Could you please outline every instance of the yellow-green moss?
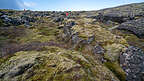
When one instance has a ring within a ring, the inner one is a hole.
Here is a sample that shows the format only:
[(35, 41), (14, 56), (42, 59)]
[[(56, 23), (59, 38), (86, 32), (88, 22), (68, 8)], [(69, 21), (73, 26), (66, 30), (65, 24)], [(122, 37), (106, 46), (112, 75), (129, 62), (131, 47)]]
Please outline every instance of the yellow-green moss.
[(105, 63), (104, 63), (106, 67), (108, 67), (115, 75), (116, 76), (118, 77), (120, 81), (126, 81), (126, 74), (125, 73), (118, 63), (119, 62), (107, 62)]
[(121, 52), (125, 51), (125, 46), (123, 45), (114, 43), (114, 44), (104, 46), (104, 48), (106, 51), (104, 55), (104, 59), (105, 58), (111, 61), (118, 61), (119, 56)]
[(56, 27), (42, 27), (38, 29), (40, 31), (38, 32), (42, 32), (40, 33), (47, 36), (54, 35), (55, 36), (56, 35), (60, 32), (59, 31)]
[(0, 59), (0, 64), (4, 62), (5, 60), (1, 58)]
[(81, 21), (77, 22), (79, 21), (76, 22), (79, 23), (72, 28), (73, 32), (74, 33), (78, 32), (79, 33), (79, 37), (87, 40), (89, 38), (87, 37), (95, 36), (95, 42), (100, 43), (105, 46), (105, 45), (109, 44), (116, 43), (124, 45), (128, 45), (126, 40), (123, 38), (119, 36), (117, 36), (113, 34), (109, 31), (105, 29), (100, 26), (100, 23), (96, 24), (97, 25), (88, 24), (83, 21), (84, 24), (79, 24), (83, 22)]
[(135, 35), (128, 31), (122, 30), (113, 30), (113, 33), (117, 35), (121, 36), (126, 40), (129, 45), (135, 46), (140, 48), (144, 50), (142, 43), (144, 43), (144, 39), (140, 38), (139, 38)]
[[(56, 41), (57, 41), (56, 38), (57, 37), (53, 34), (56, 33), (52, 31), (52, 30), (47, 32), (48, 35), (44, 35), (40, 34), (39, 30), (37, 29), (30, 29), (32, 30), (27, 30), (26, 33), (26, 35), (22, 37), (18, 37), (16, 38), (19, 42), (23, 43), (27, 43), (35, 41), (43, 42)], [(51, 34), (48, 32), (53, 32)], [(45, 31), (45, 33), (46, 33), (46, 32)]]
[(0, 26), (3, 26), (3, 22), (0, 18)]
[[(95, 58), (87, 54), (83, 54), (79, 52), (70, 50), (67, 50), (60, 48), (52, 46), (48, 46), (50, 47), (45, 47), (46, 51), (36, 52), (38, 51), (23, 51), (15, 53), (15, 56), (11, 57), (10, 59), (6, 61), (6, 65), (5, 63), (2, 64), (0, 68), (0, 72), (5, 73), (11, 72), (11, 71), (13, 68), (18, 69), (18, 65), (19, 67), (29, 63), (31, 64), (32, 62), (33, 66), (28, 70), (24, 70), (26, 71), (22, 74), (18, 76), (16, 76), (12, 78), (6, 78), (0, 79), (5, 81), (8, 80), (19, 80), (38, 81), (78, 81), (95, 81), (93, 80), (102, 81), (100, 80), (107, 81), (111, 81), (113, 78), (115, 81), (119, 81), (108, 69), (97, 60), (93, 59)], [(9, 69), (10, 68), (12, 69)]]

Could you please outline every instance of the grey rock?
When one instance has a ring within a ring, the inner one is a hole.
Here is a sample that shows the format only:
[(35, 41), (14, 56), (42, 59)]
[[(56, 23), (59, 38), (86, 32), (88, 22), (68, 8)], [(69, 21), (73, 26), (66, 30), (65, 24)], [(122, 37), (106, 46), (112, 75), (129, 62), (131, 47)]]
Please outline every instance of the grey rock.
[(24, 24), (26, 24), (27, 27), (29, 25), (27, 23), (31, 22), (35, 22), (37, 20), (32, 17), (26, 16), (22, 16), (18, 17), (20, 16), (16, 17), (10, 17), (7, 15), (2, 15), (1, 17), (0, 15), (0, 19), (2, 19), (2, 22), (3, 20), (7, 27), (8, 26), (12, 26), (10, 25), (16, 26)]
[(96, 54), (104, 54), (105, 50), (99, 45), (95, 45), (97, 46), (94, 46), (93, 53)]
[(13, 68), (13, 70), (12, 68), (8, 74), (10, 77), (13, 77), (23, 74), (25, 71), (33, 66), (33, 64), (29, 63), (28, 64), (24, 64)]
[(63, 29), (63, 31), (65, 35), (65, 37), (71, 37), (72, 33), (71, 27), (69, 26), (64, 26)]
[[(71, 40), (72, 40), (72, 44), (75, 45), (79, 43), (81, 40), (82, 42), (82, 39), (78, 37), (78, 33), (74, 33), (76, 34), (73, 34)], [(84, 41), (83, 42), (84, 44)]]
[(141, 18), (141, 19), (129, 21), (124, 23), (120, 25), (117, 29), (121, 30), (125, 30), (130, 31), (132, 32), (140, 38), (144, 38), (144, 18)]
[(142, 78), (143, 74), (142, 74), (144, 71), (144, 58), (143, 60), (144, 56), (144, 52), (140, 49), (136, 47), (132, 46), (130, 46), (130, 47), (126, 49), (126, 51), (121, 54), (120, 57), (120, 63), (122, 67), (126, 73), (127, 75), (127, 79), (126, 77), (127, 81), (143, 81)]
[(65, 19), (62, 17), (55, 17), (53, 21), (56, 22), (61, 22)]
[(91, 43), (95, 40), (95, 38), (94, 34), (93, 36), (89, 37), (87, 41), (89, 45)]
[(77, 24), (73, 21), (70, 22), (64, 25), (68, 26), (72, 26), (71, 27)]

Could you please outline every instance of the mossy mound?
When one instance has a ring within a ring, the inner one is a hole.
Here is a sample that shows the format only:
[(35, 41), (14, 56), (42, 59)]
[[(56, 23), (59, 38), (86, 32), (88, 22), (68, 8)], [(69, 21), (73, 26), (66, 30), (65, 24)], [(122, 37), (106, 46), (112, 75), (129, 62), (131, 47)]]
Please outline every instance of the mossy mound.
[(104, 45), (104, 49), (106, 49), (106, 53), (104, 54), (104, 58), (105, 58), (111, 61), (118, 61), (120, 53), (125, 51), (125, 46), (120, 44), (114, 44), (105, 46)]
[[(119, 63), (117, 62), (119, 59), (120, 53), (124, 51), (127, 46), (129, 46), (126, 40), (122, 37), (118, 35), (112, 34), (111, 31), (106, 30), (105, 28), (101, 27), (101, 23), (96, 23), (98, 24), (93, 25), (90, 23), (88, 22), (91, 20), (88, 21), (84, 19), (82, 20), (78, 20), (77, 22), (78, 24), (72, 27), (72, 33), (78, 33), (78, 37), (83, 39), (86, 40), (90, 40), (89, 38), (94, 36), (94, 40), (90, 44), (85, 46), (86, 47), (83, 47), (85, 49), (81, 49), (82, 47), (80, 47), (81, 52), (86, 51), (83, 53), (94, 53), (92, 52), (93, 50), (93, 46), (95, 46), (97, 44), (101, 45), (104, 49), (105, 50), (103, 58), (108, 61), (105, 64), (105, 66), (111, 70), (121, 81), (124, 81), (125, 79), (125, 73), (119, 65)], [(95, 55), (93, 56), (98, 57), (98, 55)]]
[(39, 52), (37, 51), (23, 51), (15, 53), (15, 55), (7, 60), (5, 61), (1, 61), (3, 62), (0, 66), (0, 80), (5, 81), (13, 81), (11, 80), (18, 81), (114, 81), (119, 81), (111, 71), (110, 71), (103, 65), (93, 58), (93, 57), (86, 54), (82, 54), (78, 52), (74, 51), (67, 50), (56, 47), (45, 47), (46, 51)]
[(116, 29), (111, 32), (117, 35), (121, 36), (127, 41), (129, 45), (138, 47), (142, 49), (143, 50), (144, 50), (143, 43), (144, 43), (144, 39), (142, 38), (138, 38), (137, 36), (130, 32), (125, 30), (118, 30)]
[[(95, 36), (95, 42), (99, 43), (103, 45), (111, 44), (115, 43), (124, 45), (128, 45), (126, 41), (126, 40), (119, 36), (113, 34), (109, 31), (101, 27), (100, 24), (93, 25), (88, 23), (85, 23), (86, 19), (84, 22), (84, 20), (82, 21), (78, 20), (78, 25), (74, 25), (76, 26), (72, 27), (73, 32), (74, 30), (73, 34), (74, 33), (78, 32), (80, 38), (87, 39), (89, 38), (87, 37)], [(81, 24), (82, 23), (84, 24)]]

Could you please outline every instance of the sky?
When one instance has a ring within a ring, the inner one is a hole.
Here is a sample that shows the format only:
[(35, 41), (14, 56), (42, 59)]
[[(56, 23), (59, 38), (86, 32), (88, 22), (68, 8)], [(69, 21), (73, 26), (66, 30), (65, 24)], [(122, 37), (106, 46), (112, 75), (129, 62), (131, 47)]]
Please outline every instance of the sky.
[(81, 11), (85, 10), (83, 11), (97, 10), (105, 8), (113, 7), (121, 5), (133, 3), (137, 3), (144, 2), (144, 0), (0, 0), (0, 9), (15, 9), (19, 10), (26, 9), (37, 11)]

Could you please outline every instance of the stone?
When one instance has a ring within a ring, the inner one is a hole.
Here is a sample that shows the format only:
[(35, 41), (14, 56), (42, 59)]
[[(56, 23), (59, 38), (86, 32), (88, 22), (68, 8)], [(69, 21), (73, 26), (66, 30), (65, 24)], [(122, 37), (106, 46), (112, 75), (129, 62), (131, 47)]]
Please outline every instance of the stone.
[(73, 34), (71, 39), (72, 41), (73, 46), (74, 45), (79, 43), (81, 40), (78, 36), (78, 33), (74, 34)]
[(56, 22), (61, 22), (65, 19), (62, 17), (55, 17), (53, 21)]
[(89, 37), (87, 41), (89, 45), (91, 43), (95, 40), (95, 38), (94, 34), (93, 36)]
[(144, 71), (144, 58), (143, 60), (144, 56), (144, 53), (140, 48), (132, 46), (131, 46), (127, 48), (126, 51), (121, 53), (120, 56), (120, 62), (121, 66), (124, 70), (126, 72), (127, 76), (126, 80), (129, 81), (143, 81), (142, 78), (143, 74), (142, 74)]
[(97, 45), (95, 47), (94, 45), (93, 52), (95, 54), (104, 54), (105, 52), (105, 51), (101, 46)]
[(125, 30), (129, 31), (133, 33), (140, 38), (144, 38), (144, 18), (139, 19), (126, 22), (122, 24), (118, 27), (116, 28), (120, 30)]
[(72, 33), (71, 27), (69, 26), (65, 26), (64, 25), (63, 30), (65, 37), (69, 37), (67, 38), (71, 37)]
[(71, 27), (77, 24), (73, 21), (71, 21), (67, 23), (66, 26), (71, 26)]
[(8, 76), (13, 77), (23, 74), (24, 72), (33, 66), (33, 63), (25, 63), (20, 65), (19, 65), (16, 67), (12, 68), (8, 74)]

